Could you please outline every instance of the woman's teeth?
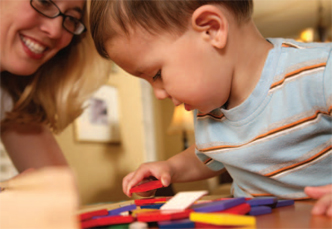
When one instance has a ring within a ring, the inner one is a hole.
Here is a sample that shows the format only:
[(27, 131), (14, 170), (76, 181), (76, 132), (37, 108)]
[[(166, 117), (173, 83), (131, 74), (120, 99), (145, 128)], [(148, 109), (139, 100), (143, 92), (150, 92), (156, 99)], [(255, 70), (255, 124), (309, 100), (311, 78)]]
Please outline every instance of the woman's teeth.
[(23, 36), (21, 36), (21, 38), (24, 43), (29, 49), (32, 52), (38, 54), (42, 53), (42, 52), (47, 48)]

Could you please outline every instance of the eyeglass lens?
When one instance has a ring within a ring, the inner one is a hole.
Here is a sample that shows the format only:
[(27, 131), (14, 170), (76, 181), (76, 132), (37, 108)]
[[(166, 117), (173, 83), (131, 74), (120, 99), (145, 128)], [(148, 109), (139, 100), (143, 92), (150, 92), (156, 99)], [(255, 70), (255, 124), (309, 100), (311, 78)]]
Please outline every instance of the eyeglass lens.
[(61, 15), (64, 19), (63, 23), (63, 27), (70, 32), (78, 35), (82, 33), (85, 29), (85, 27), (83, 23), (77, 19), (73, 17), (63, 14), (60, 10), (56, 5), (55, 3), (49, 0), (31, 0), (30, 2), (32, 7), (38, 12), (49, 18), (53, 18), (57, 17)]

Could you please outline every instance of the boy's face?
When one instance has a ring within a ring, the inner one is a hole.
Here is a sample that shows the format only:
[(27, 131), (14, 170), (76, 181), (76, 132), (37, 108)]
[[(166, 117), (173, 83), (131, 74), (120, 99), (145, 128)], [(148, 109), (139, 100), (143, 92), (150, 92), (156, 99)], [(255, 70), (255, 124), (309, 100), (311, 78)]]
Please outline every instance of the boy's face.
[(153, 35), (142, 29), (138, 29), (131, 31), (129, 37), (123, 34), (107, 41), (105, 46), (108, 54), (111, 59), (124, 70), (133, 75), (146, 80), (152, 85), (155, 95), (159, 99), (171, 98), (175, 106), (184, 103), (186, 110), (197, 109), (204, 113), (220, 107), (227, 101), (229, 96), (231, 83), (231, 72), (225, 70), (226, 63), (221, 59), (223, 55), (220, 50), (216, 49), (197, 32), (190, 29), (182, 35), (172, 35), (168, 33)]

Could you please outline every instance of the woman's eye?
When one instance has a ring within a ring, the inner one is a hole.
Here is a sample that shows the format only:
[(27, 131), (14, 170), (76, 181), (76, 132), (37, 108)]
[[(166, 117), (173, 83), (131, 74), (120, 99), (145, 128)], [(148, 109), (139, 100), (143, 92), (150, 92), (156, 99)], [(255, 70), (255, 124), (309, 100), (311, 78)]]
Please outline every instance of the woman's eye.
[(155, 81), (160, 78), (161, 78), (161, 71), (160, 69), (154, 77), (153, 75), (153, 81)]

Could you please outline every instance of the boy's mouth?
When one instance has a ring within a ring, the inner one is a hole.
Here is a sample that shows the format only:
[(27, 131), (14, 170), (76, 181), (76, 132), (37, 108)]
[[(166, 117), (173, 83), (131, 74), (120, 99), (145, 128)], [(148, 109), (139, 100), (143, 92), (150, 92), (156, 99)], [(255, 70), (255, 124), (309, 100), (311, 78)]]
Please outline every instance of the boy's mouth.
[(184, 106), (187, 111), (191, 111), (192, 109), (190, 105), (186, 104), (184, 104)]

